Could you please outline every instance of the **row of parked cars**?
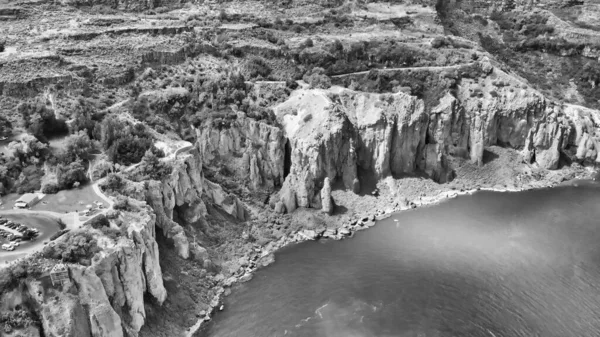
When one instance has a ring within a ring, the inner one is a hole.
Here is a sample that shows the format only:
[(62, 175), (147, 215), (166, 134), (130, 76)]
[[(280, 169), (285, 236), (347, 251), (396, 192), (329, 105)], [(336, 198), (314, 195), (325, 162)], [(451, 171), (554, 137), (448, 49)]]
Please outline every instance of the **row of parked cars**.
[(34, 238), (39, 235), (39, 230), (35, 228), (30, 228), (22, 224), (0, 217), (0, 225), (16, 231), (20, 233), (20, 235), (4, 229), (0, 227), (0, 237), (12, 242), (2, 245), (1, 248), (5, 250), (14, 250), (19, 244), (23, 240), (30, 240)]

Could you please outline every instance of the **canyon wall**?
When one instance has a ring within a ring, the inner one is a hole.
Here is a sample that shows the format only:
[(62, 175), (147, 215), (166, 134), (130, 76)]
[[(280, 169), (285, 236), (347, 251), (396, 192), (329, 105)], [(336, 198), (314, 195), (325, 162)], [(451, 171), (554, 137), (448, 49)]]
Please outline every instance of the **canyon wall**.
[(495, 11), (508, 11), (513, 10), (528, 11), (536, 8), (543, 9), (560, 8), (578, 5), (582, 5), (593, 1), (579, 0), (436, 0), (435, 3), (439, 8), (459, 8), (472, 13), (476, 13), (489, 14)]
[[(143, 207), (134, 217), (128, 217), (126, 234), (112, 239), (103, 236), (100, 230), (90, 230), (86, 233), (93, 235), (97, 242), (100, 252), (96, 254), (89, 265), (67, 264), (70, 282), (64, 285), (52, 284), (49, 276), (50, 270), (46, 270), (40, 277), (29, 277), (17, 288), (12, 291), (3, 293), (1, 298), (4, 311), (20, 307), (28, 307), (36, 311), (42, 323), (43, 335), (47, 337), (60, 337), (103, 336), (107, 337), (136, 336), (145, 321), (146, 315), (144, 307), (145, 296), (152, 297), (157, 303), (162, 304), (167, 295), (164, 285), (159, 260), (158, 246), (155, 239), (155, 217), (148, 205)], [(48, 242), (49, 247), (66, 238), (64, 236), (54, 241)]]
[(215, 167), (223, 167), (232, 173), (247, 180), (253, 189), (266, 188), (271, 190), (282, 185), (284, 178), (284, 162), (285, 140), (282, 130), (277, 127), (246, 117), (244, 113), (239, 113), (236, 120), (232, 121), (230, 126), (225, 128), (214, 127), (209, 124), (205, 124), (196, 130), (198, 147), (204, 162)]
[[(169, 158), (173, 167), (172, 173), (161, 181), (128, 182), (123, 193), (129, 196), (128, 210), (113, 212), (121, 227), (120, 235), (107, 236), (99, 230), (88, 227), (71, 232), (92, 235), (97, 242), (99, 248), (89, 265), (66, 263), (71, 281), (69, 285), (52, 285), (49, 278), (49, 270), (45, 271), (42, 277), (29, 278), (16, 289), (2, 294), (2, 309), (9, 311), (24, 303), (39, 316), (42, 323), (41, 331), (33, 331), (48, 337), (78, 337), (85, 336), (104, 337), (137, 336), (146, 319), (144, 303), (150, 297), (159, 305), (165, 301), (167, 294), (159, 261), (159, 252), (156, 240), (156, 228), (160, 229), (166, 237), (172, 240), (179, 256), (185, 259), (206, 251), (196, 243), (189, 243), (182, 225), (195, 222), (206, 215), (206, 203), (219, 207), (233, 217), (244, 221), (248, 216), (245, 206), (236, 197), (228, 193), (220, 186), (205, 179), (202, 172), (202, 157), (195, 147), (188, 152), (180, 154), (175, 158)], [(49, 243), (50, 248), (61, 243), (68, 236), (63, 236)]]
[(520, 150), (524, 161), (549, 169), (558, 169), (561, 163), (561, 154), (566, 154), (574, 160), (585, 163), (593, 163), (597, 161), (596, 145), (599, 138), (593, 126), (599, 115), (598, 111), (572, 106), (564, 107), (548, 100), (525, 83), (492, 66), (487, 59), (477, 63), (482, 75), (477, 78), (462, 78), (452, 92), (446, 92), (435, 105), (427, 109), (422, 99), (401, 92), (393, 93), (367, 93), (336, 87), (330, 90), (314, 89), (301, 89), (291, 95), (290, 99), (276, 108), (277, 115), (291, 144), (291, 168), (274, 205), (278, 211), (292, 211), (298, 207), (321, 207), (320, 191), (326, 178), (343, 184), (346, 188), (358, 191), (364, 179), (376, 180), (391, 175), (397, 177), (408, 174), (423, 174), (439, 182), (448, 182), (455, 176), (450, 158), (463, 158), (479, 165), (483, 164), (485, 147), (497, 145)]

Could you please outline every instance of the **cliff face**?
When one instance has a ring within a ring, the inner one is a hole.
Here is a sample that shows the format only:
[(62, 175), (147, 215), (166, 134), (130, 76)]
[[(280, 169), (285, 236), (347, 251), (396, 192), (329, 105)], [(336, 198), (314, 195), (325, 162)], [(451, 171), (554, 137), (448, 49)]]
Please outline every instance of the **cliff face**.
[(30, 278), (18, 288), (11, 292), (2, 294), (3, 309), (10, 310), (20, 304), (27, 303), (27, 307), (33, 308), (38, 314), (42, 323), (43, 335), (47, 337), (114, 336), (136, 336), (145, 321), (144, 297), (146, 293), (162, 305), (167, 296), (163, 281), (154, 229), (155, 218), (150, 209), (146, 206), (126, 224), (127, 234), (110, 240), (97, 230), (89, 232), (97, 239), (100, 252), (95, 255), (90, 266), (68, 264), (68, 269), (70, 281), (69, 285), (51, 284), (48, 271), (39, 278)]
[(171, 162), (173, 169), (171, 175), (161, 181), (150, 181), (145, 184), (144, 196), (138, 196), (138, 199), (146, 200), (156, 215), (156, 225), (162, 229), (165, 236), (173, 241), (179, 255), (186, 260), (190, 255), (190, 244), (181, 225), (174, 221), (175, 216), (186, 223), (194, 223), (206, 215), (206, 206), (203, 199), (212, 204), (221, 208), (236, 219), (245, 220), (247, 216), (245, 208), (237, 197), (224, 191), (221, 186), (204, 179), (202, 168), (204, 156), (198, 151), (202, 144), (200, 140), (191, 151), (177, 155)]
[(450, 8), (448, 7), (458, 8), (472, 12), (489, 14), (495, 11), (524, 10), (531, 10), (536, 8), (543, 9), (560, 8), (577, 5), (581, 5), (591, 1), (579, 0), (437, 0), (436, 5), (437, 3), (438, 8), (443, 7)]
[[(455, 176), (450, 157), (465, 158), (482, 165), (485, 147), (499, 145), (522, 150), (523, 159), (547, 169), (557, 169), (560, 164), (561, 153), (572, 154), (575, 160), (587, 163), (596, 161), (596, 135), (593, 126), (598, 117), (598, 111), (570, 106), (564, 108), (546, 100), (542, 95), (524, 83), (493, 67), (486, 59), (477, 65), (483, 75), (478, 78), (461, 78), (452, 94), (448, 91), (432, 108), (426, 108), (423, 101), (413, 96), (402, 93), (366, 93), (335, 87), (329, 90), (298, 90), (287, 101), (276, 108), (277, 115), (291, 144), (291, 168), (278, 199), (288, 212), (298, 207), (321, 207), (320, 192), (325, 178), (343, 183), (346, 188), (356, 189), (363, 181), (355, 181), (369, 175), (378, 179), (389, 176), (420, 173), (440, 182), (450, 181)], [(358, 177), (359, 170), (365, 173)]]
[(184, 210), (188, 221), (192, 222), (204, 214), (204, 205), (201, 199), (203, 188), (204, 178), (202, 172), (202, 157), (192, 150), (192, 154), (187, 153), (181, 155), (172, 162), (173, 169), (171, 175), (161, 182), (157, 181), (151, 181), (146, 186), (145, 199), (155, 212), (157, 219), (156, 223), (162, 229), (165, 236), (173, 240), (179, 255), (184, 258), (189, 258), (189, 242), (181, 226), (173, 220), (174, 212), (178, 207)]
[(61, 0), (60, 3), (64, 5), (105, 5), (115, 9), (126, 11), (140, 11), (144, 10), (151, 9), (163, 6), (168, 6), (179, 5), (185, 3), (186, 1), (169, 2), (157, 0), (120, 0), (116, 1), (96, 0)]
[[(244, 205), (234, 196), (228, 193), (220, 186), (204, 179), (202, 172), (202, 157), (195, 147), (190, 152), (180, 154), (175, 158), (166, 158), (172, 162), (173, 168), (171, 175), (160, 181), (151, 181), (144, 183), (131, 183), (126, 190), (126, 194), (141, 201), (129, 200), (132, 210), (115, 213), (122, 224), (121, 234), (111, 238), (100, 231), (89, 228), (81, 229), (95, 238), (99, 249), (88, 266), (77, 264), (68, 264), (71, 284), (67, 286), (51, 285), (47, 270), (45, 276), (28, 281), (18, 289), (2, 295), (3, 310), (11, 310), (21, 303), (31, 303), (28, 307), (37, 313), (42, 323), (43, 335), (49, 337), (80, 336), (108, 337), (137, 336), (146, 319), (144, 300), (150, 296), (160, 305), (165, 301), (167, 294), (160, 265), (158, 245), (156, 241), (156, 226), (161, 229), (166, 237), (172, 239), (178, 254), (183, 258), (206, 252), (201, 246), (190, 244), (182, 226), (175, 219), (184, 225), (198, 220), (206, 214), (205, 202), (221, 208), (236, 219), (245, 220), (248, 216)], [(48, 244), (52, 246), (67, 238), (64, 236)]]
[(279, 128), (251, 119), (240, 113), (237, 118), (228, 128), (217, 128), (209, 125), (205, 125), (196, 130), (198, 147), (205, 163), (217, 167), (223, 166), (240, 177), (247, 179), (250, 186), (256, 189), (261, 187), (271, 189), (282, 184), (284, 177), (284, 154), (285, 140), (282, 132)]

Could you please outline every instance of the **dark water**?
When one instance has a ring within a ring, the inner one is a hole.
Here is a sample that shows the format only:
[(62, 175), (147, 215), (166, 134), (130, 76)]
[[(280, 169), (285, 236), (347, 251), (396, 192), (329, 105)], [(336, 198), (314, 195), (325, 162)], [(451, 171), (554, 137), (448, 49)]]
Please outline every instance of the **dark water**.
[(527, 336), (559, 337), (600, 336), (600, 187), (585, 186), (512, 193), (483, 192), (455, 199), (438, 206), (406, 212), (380, 222), (372, 229), (358, 233), (353, 239), (336, 242), (308, 242), (285, 249), (276, 256), (276, 263), (258, 272), (253, 280), (238, 287), (225, 301), (226, 307), (203, 332), (203, 336), (334, 336), (338, 337), (371, 336), (485, 336), (494, 337)]

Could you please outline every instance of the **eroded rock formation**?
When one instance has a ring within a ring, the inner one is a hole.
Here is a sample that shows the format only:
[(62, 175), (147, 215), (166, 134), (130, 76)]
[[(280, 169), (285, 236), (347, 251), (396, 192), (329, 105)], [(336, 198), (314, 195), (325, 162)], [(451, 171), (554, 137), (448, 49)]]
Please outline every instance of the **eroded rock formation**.
[[(275, 110), (291, 143), (292, 159), (290, 172), (278, 197), (288, 212), (300, 207), (321, 207), (320, 191), (326, 178), (334, 182), (340, 180), (347, 189), (357, 190), (365, 177), (379, 178), (419, 173), (441, 182), (452, 180), (454, 173), (450, 157), (464, 158), (482, 166), (486, 146), (499, 145), (522, 150), (523, 160), (547, 169), (559, 168), (562, 153), (569, 154), (579, 162), (594, 163), (597, 157), (597, 136), (593, 127), (599, 111), (572, 106), (560, 107), (523, 82), (493, 67), (486, 58), (477, 64), (481, 76), (477, 78), (461, 78), (453, 92), (447, 92), (429, 109), (421, 99), (402, 92), (392, 93), (367, 93), (336, 87), (330, 90), (314, 89), (300, 89)], [(364, 172), (359, 178), (358, 171)]]
[(226, 128), (219, 128), (205, 125), (197, 130), (198, 145), (204, 162), (216, 166), (224, 166), (229, 170), (237, 175), (248, 179), (252, 187), (256, 189), (262, 187), (271, 189), (282, 184), (284, 177), (284, 151), (285, 141), (282, 131), (276, 127), (247, 117), (241, 112), (236, 120), (231, 122), (230, 126)]

